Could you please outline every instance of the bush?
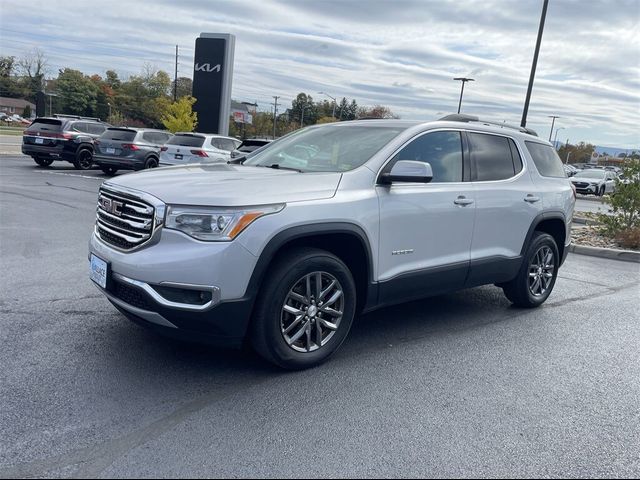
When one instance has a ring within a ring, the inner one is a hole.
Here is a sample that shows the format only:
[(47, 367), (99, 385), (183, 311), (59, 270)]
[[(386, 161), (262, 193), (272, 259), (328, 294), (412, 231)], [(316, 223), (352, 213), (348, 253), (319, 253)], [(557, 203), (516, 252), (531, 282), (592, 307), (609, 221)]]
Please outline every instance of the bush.
[(601, 233), (629, 245), (637, 243), (640, 227), (640, 161), (634, 160), (628, 160), (623, 167), (623, 179), (616, 179), (615, 193), (604, 200), (610, 207), (610, 214), (599, 214), (598, 219), (601, 225)]
[(192, 108), (196, 98), (189, 96), (185, 96), (172, 103), (163, 106), (164, 112), (161, 118), (161, 120), (166, 129), (174, 133), (181, 131), (186, 132), (190, 132), (194, 131), (197, 124), (197, 115)]
[(619, 233), (616, 237), (616, 240), (619, 245), (624, 248), (629, 249), (633, 249), (640, 250), (640, 228), (632, 228)]

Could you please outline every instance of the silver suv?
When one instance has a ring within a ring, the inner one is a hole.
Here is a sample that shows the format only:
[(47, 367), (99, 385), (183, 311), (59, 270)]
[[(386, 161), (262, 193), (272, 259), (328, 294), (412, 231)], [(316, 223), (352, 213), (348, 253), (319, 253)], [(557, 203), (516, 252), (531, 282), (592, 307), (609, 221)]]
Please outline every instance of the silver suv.
[(496, 284), (517, 307), (539, 307), (549, 297), (568, 249), (575, 194), (553, 147), (529, 130), (493, 125), (469, 116), (455, 115), (430, 123), (390, 120), (368, 120), (313, 126), (285, 136), (254, 155), (227, 163), (171, 167), (122, 176), (104, 183), (100, 189), (95, 231), (90, 240), (90, 276), (115, 307), (131, 320), (175, 337), (238, 346), (248, 341), (260, 355), (283, 368), (298, 369), (320, 364), (339, 348), (349, 332), (354, 316), (380, 307), (485, 284)]

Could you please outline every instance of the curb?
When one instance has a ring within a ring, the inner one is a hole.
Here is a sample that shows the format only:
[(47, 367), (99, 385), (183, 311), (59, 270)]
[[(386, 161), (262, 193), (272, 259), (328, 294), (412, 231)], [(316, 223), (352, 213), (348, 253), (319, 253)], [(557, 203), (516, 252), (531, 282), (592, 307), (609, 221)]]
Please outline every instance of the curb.
[(573, 217), (572, 222), (573, 223), (578, 225), (582, 225), (589, 226), (597, 225), (598, 223), (597, 221), (585, 218), (579, 217)]
[(603, 201), (603, 197), (600, 197), (592, 195), (585, 195), (577, 194), (577, 199), (580, 200), (584, 200), (594, 202), (604, 203)]
[(615, 249), (577, 245), (573, 243), (569, 246), (569, 252), (577, 254), (597, 257), (627, 262), (640, 263), (640, 252), (635, 251)]

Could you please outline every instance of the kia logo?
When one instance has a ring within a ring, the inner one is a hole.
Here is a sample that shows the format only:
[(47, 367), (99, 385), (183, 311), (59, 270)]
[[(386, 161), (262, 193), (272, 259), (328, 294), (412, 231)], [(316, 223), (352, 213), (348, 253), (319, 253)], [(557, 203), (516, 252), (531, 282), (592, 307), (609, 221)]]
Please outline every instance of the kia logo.
[(206, 73), (215, 72), (221, 72), (221, 66), (222, 65), (218, 64), (212, 67), (209, 63), (200, 64), (196, 63), (195, 66), (195, 71), (198, 72), (208, 72)]

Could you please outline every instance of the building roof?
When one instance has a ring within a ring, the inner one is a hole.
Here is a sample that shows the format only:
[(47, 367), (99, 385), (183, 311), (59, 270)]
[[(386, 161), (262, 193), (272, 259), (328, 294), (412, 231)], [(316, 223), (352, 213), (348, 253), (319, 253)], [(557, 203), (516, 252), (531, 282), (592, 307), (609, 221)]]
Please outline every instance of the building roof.
[(7, 97), (0, 97), (0, 106), (5, 107), (24, 108), (28, 105), (33, 109), (35, 109), (35, 104), (24, 99), (11, 98)]

